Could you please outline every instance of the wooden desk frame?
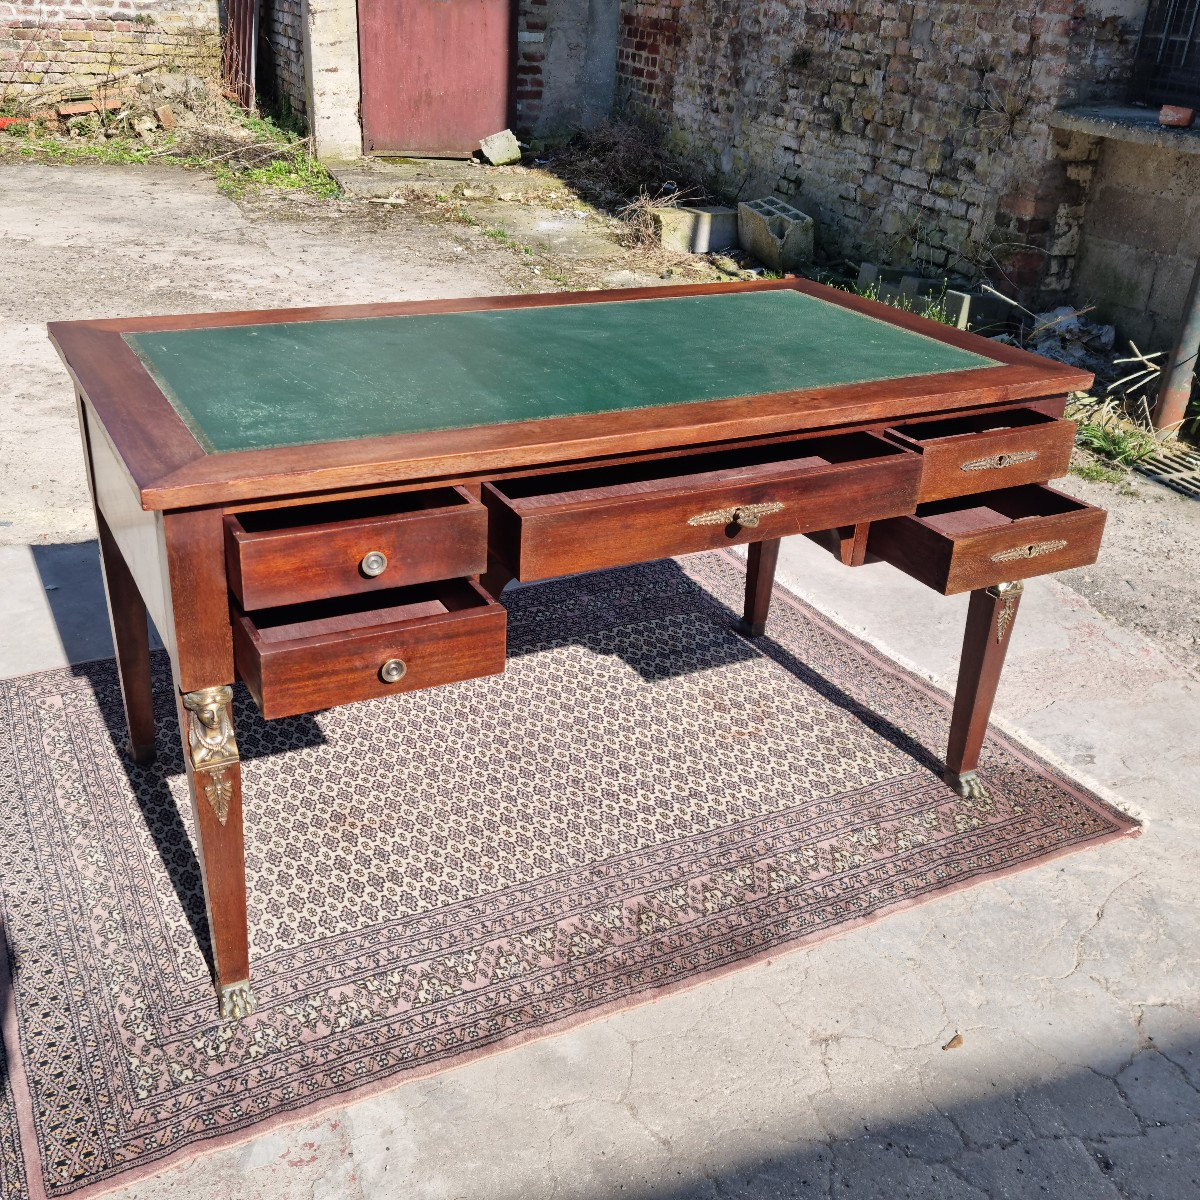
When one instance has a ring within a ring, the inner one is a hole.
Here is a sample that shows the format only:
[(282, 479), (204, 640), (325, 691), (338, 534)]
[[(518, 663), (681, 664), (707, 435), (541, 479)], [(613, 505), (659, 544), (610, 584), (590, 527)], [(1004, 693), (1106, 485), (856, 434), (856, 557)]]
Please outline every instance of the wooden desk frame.
[[(211, 932), (221, 1015), (240, 1018), (252, 1012), (243, 843), (241, 775), (230, 701), (236, 676), (230, 592), (224, 549), (226, 515), (395, 490), (458, 486), (478, 498), (482, 486), (507, 477), (564, 471), (590, 464), (642, 462), (694, 454), (703, 449), (799, 435), (872, 430), (914, 420), (997, 409), (1014, 403), (1060, 418), (1066, 394), (1091, 385), (1087, 373), (802, 279), (765, 282), (51, 324), (51, 336), (74, 380), (129, 732), (129, 754), (141, 763), (155, 755), (147, 613), (152, 618), (170, 654)], [(910, 378), (487, 427), (232, 453), (205, 453), (122, 337), (126, 332), (476, 311), (792, 288), (998, 361), (997, 366)], [(1007, 578), (972, 590), (946, 766), (946, 780), (965, 795), (981, 794), (976, 768), (1022, 585)], [(750, 544), (743, 634), (754, 638), (764, 632), (780, 539), (766, 536)], [(830, 533), (829, 545), (849, 565), (862, 564), (872, 543), (866, 521)], [(496, 595), (510, 572), (499, 562), (483, 577), (484, 587)]]

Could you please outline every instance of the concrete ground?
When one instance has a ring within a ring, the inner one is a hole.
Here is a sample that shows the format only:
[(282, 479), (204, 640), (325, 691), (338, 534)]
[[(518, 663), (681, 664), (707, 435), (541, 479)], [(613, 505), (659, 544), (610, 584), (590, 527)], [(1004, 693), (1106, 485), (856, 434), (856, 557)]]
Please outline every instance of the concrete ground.
[[(1132, 499), (1101, 488), (1093, 496), (1114, 508), (1112, 545), (1093, 569), (1028, 585), (997, 706), (998, 720), (1112, 793), (1145, 823), (1144, 834), (954, 895), (842, 937), (609, 1019), (421, 1081), (174, 1168), (115, 1196), (486, 1198), (490, 1200), (751, 1197), (965, 1200), (1035, 1197), (1172, 1200), (1200, 1195), (1200, 727), (1200, 687), (1188, 641), (1153, 616), (1164, 589), (1193, 596), (1185, 555), (1196, 548), (1196, 505), (1145, 484)], [(40, 330), (47, 318), (509, 291), (529, 284), (521, 262), (504, 248), (462, 247), (459, 231), (420, 224), (401, 213), (241, 212), (201, 177), (170, 171), (26, 168), (0, 166), (0, 331), (0, 617), (0, 673), (14, 675), (110, 653), (68, 383)], [(780, 574), (798, 593), (943, 686), (952, 684), (966, 600), (939, 598), (883, 564), (848, 571), (801, 538), (785, 546)], [(1166, 568), (1162, 547), (1184, 544)]]

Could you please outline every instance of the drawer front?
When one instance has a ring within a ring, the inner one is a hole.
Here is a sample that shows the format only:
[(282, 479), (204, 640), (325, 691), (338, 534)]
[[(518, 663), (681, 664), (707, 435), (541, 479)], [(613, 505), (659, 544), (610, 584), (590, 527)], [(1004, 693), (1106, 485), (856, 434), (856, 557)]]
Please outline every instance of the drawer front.
[(230, 587), (243, 609), (254, 610), (480, 574), (486, 570), (487, 514), (482, 504), (457, 487), (343, 504), (324, 504), (226, 516), (226, 557)]
[(475, 590), (474, 605), (453, 611), (383, 624), (365, 624), (362, 628), (308, 634), (300, 627), (297, 636), (278, 641), (267, 640), (252, 615), (238, 614), (233, 625), (236, 668), (267, 719), (313, 712), (359, 700), (370, 699), (503, 672), (506, 652), (506, 610), (466, 579), (456, 584)]
[[(1097, 559), (1107, 513), (1048, 488), (1029, 486), (1004, 492), (986, 494), (957, 502), (964, 519), (955, 522), (956, 511), (948, 505), (922, 507), (915, 515), (872, 524), (867, 552), (893, 564), (943, 594), (954, 594), (1086, 565)], [(969, 514), (991, 504), (1016, 510), (1018, 515), (1007, 523), (973, 529)], [(941, 507), (941, 513), (927, 511)]]
[(980, 491), (1044, 482), (1066, 475), (1076, 430), (1075, 424), (1028, 408), (899, 426), (887, 432), (900, 444), (921, 454), (923, 467), (918, 500), (925, 502), (973, 494)]
[(591, 501), (572, 500), (559, 505), (541, 498), (537, 506), (524, 508), (493, 485), (485, 485), (484, 498), (493, 516), (493, 549), (518, 580), (534, 580), (781, 537), (849, 522), (858, 522), (914, 511), (920, 463), (915, 455), (900, 453), (862, 460), (803, 466), (784, 463), (749, 480), (678, 479), (678, 489), (639, 492), (627, 487)]

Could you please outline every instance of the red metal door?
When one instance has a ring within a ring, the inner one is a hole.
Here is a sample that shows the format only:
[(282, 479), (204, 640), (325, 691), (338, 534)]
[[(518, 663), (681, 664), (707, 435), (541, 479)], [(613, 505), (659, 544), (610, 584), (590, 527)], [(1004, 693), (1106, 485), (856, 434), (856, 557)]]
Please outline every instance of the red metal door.
[(512, 45), (515, 36), (511, 0), (358, 0), (360, 59), (364, 148), (367, 153), (440, 157), (470, 157), (481, 139), (508, 127)]

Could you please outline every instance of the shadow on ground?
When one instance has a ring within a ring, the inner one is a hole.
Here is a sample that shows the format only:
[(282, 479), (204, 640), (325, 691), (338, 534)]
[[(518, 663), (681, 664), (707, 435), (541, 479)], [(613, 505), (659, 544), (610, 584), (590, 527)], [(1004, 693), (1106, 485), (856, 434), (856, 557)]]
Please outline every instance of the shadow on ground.
[[(931, 1104), (917, 1079), (912, 1085), (914, 1117), (873, 1117), (868, 1110), (854, 1122), (847, 1099), (824, 1091), (824, 1105), (839, 1114), (838, 1127), (860, 1131), (825, 1141), (798, 1141), (786, 1149), (721, 1163), (705, 1175), (673, 1187), (621, 1188), (620, 1194), (642, 1200), (776, 1200), (817, 1197), (833, 1200), (1030, 1200), (1189, 1200), (1200, 1195), (1200, 1012), (1176, 1021), (1176, 1032), (1158, 1044), (1146, 1037), (1123, 1054), (1115, 1047), (1096, 1047), (1102, 1066), (1065, 1068), (1057, 1078), (1023, 1084), (1011, 1082), (1022, 1070), (1019, 1062), (983, 1064), (972, 1060), (969, 1043), (963, 1050), (933, 1053), (961, 1056), (963, 1087), (946, 1080), (955, 1073), (950, 1063), (937, 1063), (942, 1092), (957, 1091), (960, 1097), (950, 1104)], [(572, 1196), (611, 1200), (614, 1188), (569, 1189)], [(756, 1129), (752, 1092), (742, 1116), (745, 1129)], [(961, 1096), (968, 1089), (990, 1088), (987, 1095)], [(892, 1072), (894, 1064), (882, 1060), (878, 1071)]]
[[(97, 541), (93, 540), (73, 543), (35, 544), (29, 548), (44, 591), (65, 656), (72, 664), (110, 657), (114, 654), (107, 614), (107, 607)], [(155, 630), (151, 627), (151, 648), (160, 648), (162, 644)]]
[[(803, 684), (896, 747), (922, 767), (941, 775), (942, 763), (926, 747), (803, 662), (770, 636), (770, 619), (767, 635), (749, 640), (736, 631), (742, 616), (701, 588), (674, 560), (666, 559), (635, 566), (511, 588), (505, 592), (505, 602), (517, 619), (510, 622), (509, 659), (559, 646), (584, 643), (590, 631), (645, 623), (700, 606), (702, 613), (729, 630), (727, 638), (695, 648), (688, 656), (686, 673), (728, 666), (764, 655), (780, 665)], [(661, 654), (649, 658), (631, 654), (623, 660), (649, 683), (666, 678)], [(545, 587), (551, 589), (555, 598), (542, 605), (537, 592)], [(525, 628), (512, 636), (518, 620)], [(542, 622), (542, 613), (555, 620)]]

